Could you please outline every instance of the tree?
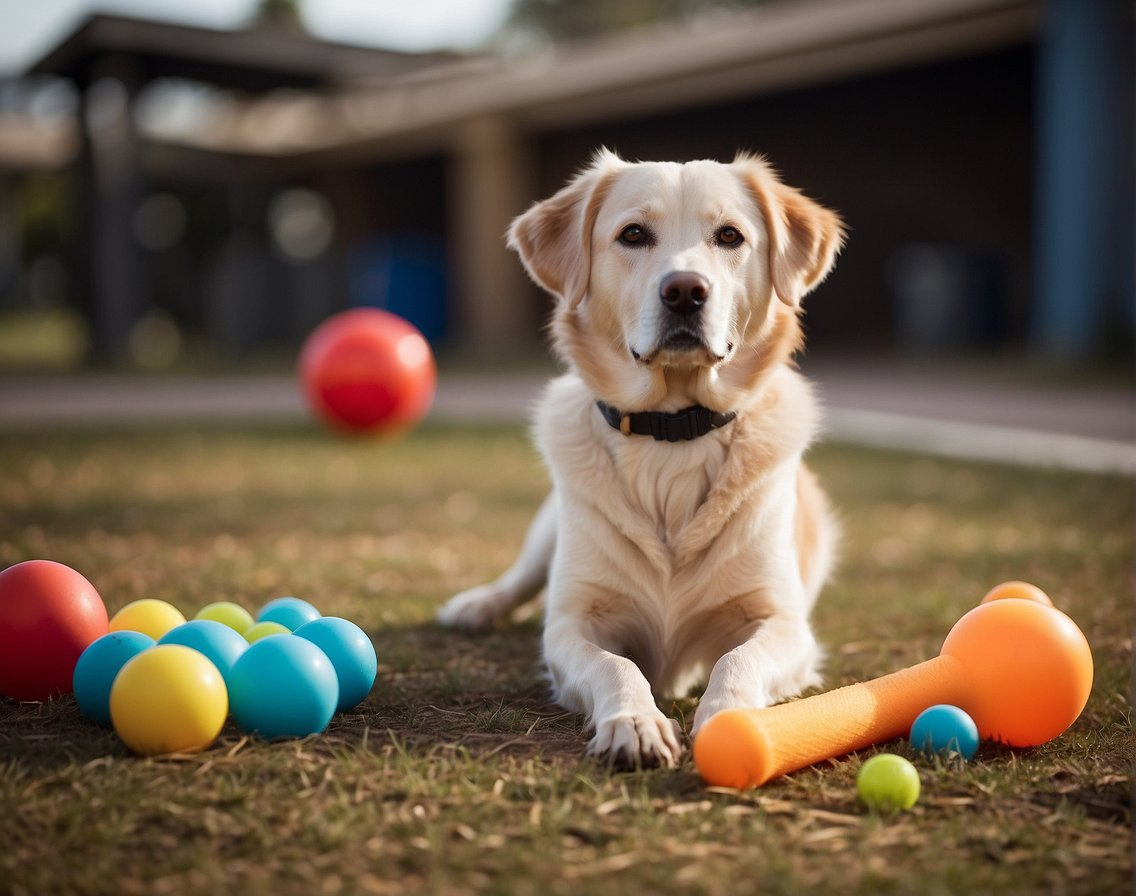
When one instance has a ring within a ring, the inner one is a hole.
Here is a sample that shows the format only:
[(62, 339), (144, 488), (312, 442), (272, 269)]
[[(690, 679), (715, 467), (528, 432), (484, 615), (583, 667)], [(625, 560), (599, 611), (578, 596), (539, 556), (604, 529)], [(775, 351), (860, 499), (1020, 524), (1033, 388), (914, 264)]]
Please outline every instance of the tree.
[(743, 8), (757, 5), (768, 0), (623, 0), (616, 2), (609, 0), (517, 0), (506, 28), (518, 30), (533, 29), (554, 40), (568, 40), (590, 36), (609, 31), (635, 27), (658, 21), (690, 17), (714, 10)]
[(304, 31), (305, 29), (299, 7), (299, 0), (259, 0), (253, 21), (259, 24), (282, 28), (295, 31)]

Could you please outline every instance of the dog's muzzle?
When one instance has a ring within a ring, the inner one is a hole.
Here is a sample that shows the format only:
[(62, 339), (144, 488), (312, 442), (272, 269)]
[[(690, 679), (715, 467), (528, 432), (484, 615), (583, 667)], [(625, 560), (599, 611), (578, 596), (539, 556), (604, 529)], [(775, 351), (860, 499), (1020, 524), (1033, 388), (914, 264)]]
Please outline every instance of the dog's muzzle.
[(659, 333), (659, 348), (680, 352), (702, 350), (709, 351), (703, 332), (702, 311), (710, 297), (712, 285), (703, 275), (690, 271), (676, 271), (667, 275), (660, 283), (659, 298), (665, 310)]

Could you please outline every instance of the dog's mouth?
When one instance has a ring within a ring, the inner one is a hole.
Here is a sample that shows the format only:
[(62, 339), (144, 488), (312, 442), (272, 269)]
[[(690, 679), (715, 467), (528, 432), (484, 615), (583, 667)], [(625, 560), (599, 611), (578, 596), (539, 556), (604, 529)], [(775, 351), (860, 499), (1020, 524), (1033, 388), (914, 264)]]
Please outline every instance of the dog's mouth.
[(693, 330), (683, 327), (679, 327), (670, 331), (661, 342), (659, 348), (680, 351), (692, 351), (702, 349), (708, 349), (701, 335)]
[(666, 333), (656, 346), (643, 354), (634, 348), (629, 349), (634, 360), (646, 366), (650, 366), (656, 363), (715, 366), (727, 360), (733, 352), (734, 347), (733, 343), (727, 343), (724, 352), (713, 348), (708, 344), (701, 334), (687, 327), (676, 327)]

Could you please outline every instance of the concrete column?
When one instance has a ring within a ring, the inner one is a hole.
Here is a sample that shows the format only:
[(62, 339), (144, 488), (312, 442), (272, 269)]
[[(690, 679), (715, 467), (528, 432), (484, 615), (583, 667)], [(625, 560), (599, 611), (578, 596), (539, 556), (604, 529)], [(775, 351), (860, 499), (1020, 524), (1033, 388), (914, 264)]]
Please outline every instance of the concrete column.
[(507, 121), (497, 118), (481, 118), (464, 123), (456, 135), (449, 187), (449, 229), (451, 246), (450, 333), (456, 346), (476, 354), (522, 354), (540, 341), (540, 322), (532, 299), (533, 291), (516, 256), (506, 248), (504, 235), (509, 222), (533, 201), (532, 167), (524, 140)]
[(77, 287), (88, 291), (80, 304), (87, 312), (91, 328), (92, 352), (96, 360), (106, 362), (118, 361), (126, 354), (131, 330), (143, 314), (150, 300), (144, 257), (132, 233), (133, 218), (143, 192), (140, 140), (135, 126), (133, 102), (137, 89), (128, 64), (106, 65), (106, 72), (83, 90), (81, 102), (82, 150), (78, 159), (80, 204), (79, 251), (86, 256), (80, 269)]
[(1038, 77), (1038, 151), (1034, 286), (1036, 305), (1032, 334), (1036, 348), (1045, 354), (1068, 361), (1083, 360), (1104, 349), (1130, 349), (1135, 338), (1133, 318), (1133, 20), (1131, 0), (1048, 0), (1040, 39)]

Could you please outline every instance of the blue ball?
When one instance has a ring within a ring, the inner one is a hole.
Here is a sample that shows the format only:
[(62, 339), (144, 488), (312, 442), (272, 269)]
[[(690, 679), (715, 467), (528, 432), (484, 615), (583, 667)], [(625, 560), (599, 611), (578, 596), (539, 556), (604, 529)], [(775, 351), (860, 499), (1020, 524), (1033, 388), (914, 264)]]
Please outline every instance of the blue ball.
[(337, 710), (342, 711), (354, 708), (366, 697), (374, 683), (377, 673), (377, 656), (371, 640), (361, 628), (351, 621), (337, 617), (322, 617), (305, 624), (294, 632), (295, 636), (311, 641), (328, 656), (337, 674), (339, 683), (339, 698)]
[(928, 755), (955, 753), (968, 760), (973, 757), (978, 747), (979, 737), (975, 722), (966, 712), (952, 705), (941, 704), (930, 707), (918, 716), (912, 726), (910, 736), (912, 744), (916, 749)]
[(286, 596), (269, 601), (260, 611), (256, 621), (261, 622), (271, 621), (281, 624), (292, 631), (309, 622), (321, 617), (320, 611), (311, 604), (296, 597)]
[(248, 647), (248, 642), (239, 634), (228, 626), (214, 620), (193, 620), (172, 629), (159, 639), (159, 644), (175, 644), (192, 648), (207, 657), (217, 667), (227, 685), (233, 665)]
[(229, 681), (230, 710), (233, 720), (244, 731), (271, 740), (292, 737), (303, 737), (324, 731), (334, 713), (339, 699), (339, 687), (336, 672), (326, 654), (310, 641), (290, 635), (263, 638), (250, 645), (233, 666)]
[(90, 644), (79, 657), (73, 672), (73, 688), (78, 705), (83, 715), (106, 727), (111, 727), (109, 700), (111, 687), (117, 674), (127, 662), (157, 643), (149, 635), (132, 631), (116, 631), (102, 636)]

